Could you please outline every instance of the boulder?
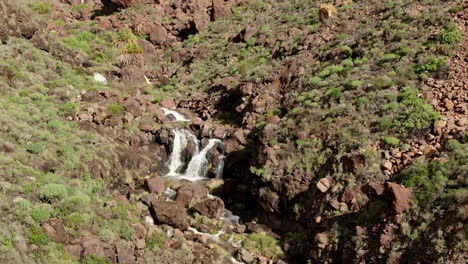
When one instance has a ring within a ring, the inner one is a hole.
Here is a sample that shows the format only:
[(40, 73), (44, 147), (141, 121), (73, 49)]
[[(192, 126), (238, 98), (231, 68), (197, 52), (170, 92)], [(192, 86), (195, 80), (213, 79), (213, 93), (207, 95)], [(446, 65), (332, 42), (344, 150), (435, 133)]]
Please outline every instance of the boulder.
[(47, 223), (42, 223), (42, 227), (45, 233), (51, 237), (52, 241), (56, 242), (57, 243), (65, 243), (69, 240), (69, 236), (67, 232), (65, 231), (63, 223), (60, 219), (55, 221), (51, 221)]
[(236, 258), (239, 262), (240, 261), (247, 263), (252, 263), (254, 261), (254, 257), (253, 257), (252, 253), (251, 253), (245, 249), (244, 248), (240, 248), (236, 253)]
[(177, 203), (172, 201), (157, 201), (153, 202), (150, 208), (152, 214), (156, 221), (163, 224), (167, 224), (174, 227), (184, 231), (188, 229), (189, 225), (188, 219), (188, 215), (184, 207)]
[(409, 208), (412, 194), (411, 190), (401, 185), (395, 183), (387, 182), (386, 184), (394, 199), (393, 203), (393, 207), (394, 211), (398, 214), (405, 211)]
[(209, 218), (219, 218), (223, 216), (224, 214), (225, 206), (224, 208), (224, 203), (220, 198), (216, 197), (215, 198), (206, 200), (198, 203), (193, 206), (193, 209), (203, 215)]
[(230, 13), (231, 15), (231, 10), (225, 5), (225, 1), (223, 0), (213, 0), (213, 16), (215, 20), (229, 15)]
[(166, 29), (161, 25), (153, 25), (151, 29), (150, 36), (150, 40), (153, 44), (158, 45), (162, 45), (166, 43), (168, 34)]
[(135, 263), (135, 255), (134, 257), (135, 252), (133, 246), (128, 244), (124, 241), (118, 241), (115, 245), (115, 251), (118, 258), (118, 263), (121, 264), (131, 264)]
[(155, 175), (153, 176), (145, 179), (145, 184), (147, 188), (150, 193), (154, 193), (158, 194), (166, 192), (165, 191), (165, 187), (163, 179), (159, 175)]
[(204, 187), (194, 183), (186, 183), (188, 184), (184, 184), (177, 189), (177, 193), (175, 201), (180, 204), (187, 206), (192, 202), (199, 202), (203, 200), (207, 195), (208, 193), (206, 189)]
[(137, 117), (141, 116), (140, 105), (140, 104), (135, 98), (131, 97), (129, 98), (127, 98), (123, 103), (123, 104), (125, 107), (126, 111), (133, 115), (133, 117)]
[(199, 31), (200, 31), (207, 27), (209, 23), (211, 18), (210, 17), (207, 13), (206, 11), (198, 11), (193, 15), (193, 19), (195, 26), (195, 28)]
[(92, 255), (97, 256), (103, 258), (105, 257), (104, 247), (103, 244), (100, 239), (95, 236), (91, 234), (87, 234), (83, 239), (82, 248), (83, 248), (82, 253), (82, 257), (84, 257)]
[(142, 68), (139, 67), (135, 65), (128, 65), (120, 71), (121, 76), (122, 74), (122, 79), (127, 83), (133, 85), (145, 85), (146, 83), (145, 75)]
[(334, 17), (338, 14), (338, 11), (336, 7), (330, 4), (321, 4), (319, 10), (319, 18), (322, 22), (329, 18)]

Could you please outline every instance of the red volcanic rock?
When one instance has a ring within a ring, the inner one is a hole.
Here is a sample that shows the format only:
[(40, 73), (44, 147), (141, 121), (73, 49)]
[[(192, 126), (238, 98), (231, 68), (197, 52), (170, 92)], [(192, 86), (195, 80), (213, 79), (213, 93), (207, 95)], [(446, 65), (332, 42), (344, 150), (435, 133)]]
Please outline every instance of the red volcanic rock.
[(401, 185), (395, 183), (387, 182), (387, 186), (391, 192), (394, 198), (393, 204), (393, 208), (397, 214), (403, 212), (408, 209), (412, 194), (411, 190)]

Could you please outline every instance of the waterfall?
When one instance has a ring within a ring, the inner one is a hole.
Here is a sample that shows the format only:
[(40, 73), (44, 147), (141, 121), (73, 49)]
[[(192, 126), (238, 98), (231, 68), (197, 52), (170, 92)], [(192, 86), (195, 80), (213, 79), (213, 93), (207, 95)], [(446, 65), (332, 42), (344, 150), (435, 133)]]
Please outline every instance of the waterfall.
[(186, 130), (173, 129), (172, 132), (174, 135), (174, 139), (172, 148), (172, 152), (170, 158), (169, 167), (169, 171), (168, 175), (177, 175), (179, 169), (184, 163), (182, 157), (183, 159), (183, 151), (184, 151), (186, 147), (188, 142), (187, 139), (187, 134), (190, 134), (190, 132)]
[(167, 109), (168, 108), (161, 107), (161, 108), (164, 112), (165, 115), (172, 115), (176, 120), (174, 121), (178, 121), (187, 122), (191, 120), (187, 119), (181, 114), (175, 111)]
[(210, 139), (207, 145), (198, 153), (194, 156), (193, 156), (188, 165), (184, 178), (189, 179), (201, 179), (205, 178), (206, 174), (208, 171), (208, 161), (206, 157), (207, 154), (210, 149), (214, 147), (217, 143), (221, 143), (221, 141), (217, 139)]
[(223, 177), (224, 164), (225, 156), (223, 155), (221, 155), (218, 157), (219, 161), (216, 173), (216, 179), (222, 179)]
[[(209, 163), (207, 157), (208, 152), (219, 143), (224, 148), (224, 142), (218, 139), (210, 139), (207, 144), (200, 151), (200, 144), (198, 138), (187, 129), (174, 129), (171, 131), (174, 136), (172, 150), (169, 161), (169, 173), (165, 176), (173, 177), (177, 179), (185, 179), (194, 181), (206, 179), (206, 175), (209, 169), (208, 166)], [(189, 140), (193, 141), (195, 147), (195, 151), (188, 164), (185, 172), (181, 172), (181, 170), (184, 166), (184, 152), (187, 147)], [(164, 108), (160, 108), (164, 111), (165, 115), (171, 115), (178, 121), (190, 121), (181, 114), (175, 111)], [(218, 163), (218, 166), (216, 170), (216, 178), (221, 178), (224, 165), (224, 155), (220, 155)]]

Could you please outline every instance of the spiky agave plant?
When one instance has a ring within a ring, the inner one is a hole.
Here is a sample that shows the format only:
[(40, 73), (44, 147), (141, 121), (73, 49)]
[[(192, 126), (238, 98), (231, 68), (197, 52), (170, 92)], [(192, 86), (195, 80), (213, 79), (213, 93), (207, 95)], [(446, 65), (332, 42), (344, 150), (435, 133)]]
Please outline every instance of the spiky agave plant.
[(136, 64), (140, 64), (143, 59), (143, 50), (139, 44), (137, 43), (128, 43), (120, 49), (120, 54), (118, 58), (119, 62), (123, 65)]
[(120, 31), (115, 33), (113, 39), (113, 43), (119, 50), (119, 54), (118, 61), (123, 65), (128, 65), (133, 63), (138, 64), (143, 60), (143, 50), (139, 44), (138, 39), (129, 28), (125, 28)]

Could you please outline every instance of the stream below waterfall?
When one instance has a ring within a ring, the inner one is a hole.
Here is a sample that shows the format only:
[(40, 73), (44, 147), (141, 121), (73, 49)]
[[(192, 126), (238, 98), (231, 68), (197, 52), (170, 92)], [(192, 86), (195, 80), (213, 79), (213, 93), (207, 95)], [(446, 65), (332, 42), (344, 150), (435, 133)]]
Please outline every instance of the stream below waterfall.
[[(174, 128), (170, 130), (173, 137), (173, 142), (171, 151), (167, 166), (170, 171), (162, 177), (176, 181), (183, 180), (188, 180), (194, 182), (208, 180), (208, 172), (210, 164), (209, 160), (210, 156), (209, 152), (215, 147), (220, 149), (221, 155), (218, 156), (217, 166), (215, 170), (215, 178), (222, 179), (224, 164), (224, 141), (219, 139), (211, 138), (202, 146), (202, 142), (189, 130), (185, 128)], [(225, 229), (221, 229), (218, 233), (214, 234), (202, 232), (191, 226), (188, 230), (198, 235), (203, 235), (216, 242), (222, 244), (228, 244), (235, 248), (240, 248), (243, 239), (235, 241), (234, 235), (230, 235), (228, 240), (224, 240), (220, 237), (227, 234)], [(180, 113), (176, 111), (165, 108), (161, 108), (166, 116), (172, 116), (174, 120), (171, 122), (189, 122), (190, 120)], [(233, 214), (231, 210), (224, 209), (224, 215), (220, 219), (228, 222), (234, 225), (239, 225), (240, 217)], [(166, 188), (166, 196), (168, 200), (172, 200), (176, 197), (176, 192), (170, 188)], [(235, 264), (239, 263), (243, 263), (231, 257), (231, 262)], [(193, 150), (191, 154), (186, 151), (190, 144)], [(216, 199), (216, 196), (208, 194), (207, 199)], [(186, 159), (188, 155), (191, 159)]]

